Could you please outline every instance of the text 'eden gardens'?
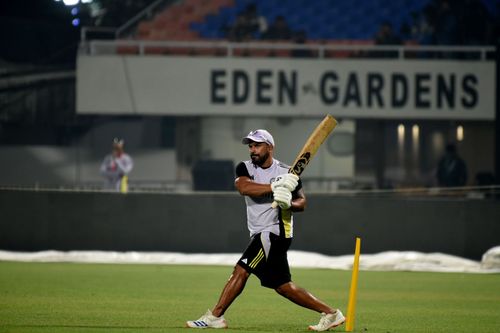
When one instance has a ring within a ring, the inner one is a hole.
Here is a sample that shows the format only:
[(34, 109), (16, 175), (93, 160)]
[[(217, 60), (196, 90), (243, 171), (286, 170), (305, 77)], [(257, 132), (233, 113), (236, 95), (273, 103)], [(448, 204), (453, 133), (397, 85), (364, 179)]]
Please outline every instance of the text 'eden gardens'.
[(409, 107), (420, 109), (472, 109), (478, 106), (479, 94), (478, 90), (479, 78), (473, 73), (444, 73), (426, 72), (404, 73), (397, 72), (389, 73), (369, 72), (363, 73), (352, 71), (345, 73), (340, 73), (336, 71), (324, 71), (316, 78), (301, 81), (298, 71), (272, 70), (263, 69), (254, 71), (240, 70), (217, 69), (210, 72), (210, 91), (211, 103), (217, 105), (236, 105), (251, 104), (259, 106), (277, 105), (282, 106), (299, 104), (301, 99), (309, 95), (318, 97), (323, 105), (350, 108), (390, 108), (394, 109)]

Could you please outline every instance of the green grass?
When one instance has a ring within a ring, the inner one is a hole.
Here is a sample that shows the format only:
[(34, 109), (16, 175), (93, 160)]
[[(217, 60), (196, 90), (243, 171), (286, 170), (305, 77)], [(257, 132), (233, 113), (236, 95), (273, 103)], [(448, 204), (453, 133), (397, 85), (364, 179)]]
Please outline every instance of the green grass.
[[(0, 262), (0, 332), (189, 332), (183, 327), (185, 320), (197, 318), (216, 302), (220, 291), (231, 272), (231, 267), (194, 266), (72, 264), (68, 263), (30, 263)], [(391, 272), (360, 272), (355, 332), (475, 332), (500, 332), (500, 275)], [(231, 329), (223, 332), (248, 332), (305, 331), (308, 324), (316, 323), (319, 317), (316, 313), (299, 307), (280, 297), (273, 291), (260, 287), (257, 279), (252, 277), (243, 293), (225, 314)], [(294, 281), (334, 306), (346, 309), (350, 277), (350, 271), (310, 269), (292, 269)]]

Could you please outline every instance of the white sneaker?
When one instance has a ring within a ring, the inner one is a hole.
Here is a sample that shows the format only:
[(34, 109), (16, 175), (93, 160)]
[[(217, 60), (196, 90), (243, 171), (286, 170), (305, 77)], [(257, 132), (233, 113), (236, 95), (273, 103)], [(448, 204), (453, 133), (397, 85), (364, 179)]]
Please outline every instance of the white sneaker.
[(345, 318), (340, 310), (337, 310), (335, 314), (330, 314), (322, 313), (321, 316), (319, 323), (317, 325), (313, 325), (309, 326), (309, 330), (316, 331), (326, 331), (332, 328), (339, 326), (345, 322)]
[(208, 311), (201, 317), (197, 320), (193, 321), (187, 321), (186, 323), (186, 327), (193, 328), (227, 328), (227, 324), (223, 316), (217, 317), (214, 316), (210, 310), (206, 310)]

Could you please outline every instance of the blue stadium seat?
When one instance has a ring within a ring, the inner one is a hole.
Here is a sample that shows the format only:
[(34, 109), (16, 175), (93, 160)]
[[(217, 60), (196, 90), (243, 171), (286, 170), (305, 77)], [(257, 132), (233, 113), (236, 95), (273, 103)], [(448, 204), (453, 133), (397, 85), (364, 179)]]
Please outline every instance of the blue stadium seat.
[(204, 23), (203, 25), (203, 23), (193, 22), (191, 24), (190, 22), (190, 26), (189, 24), (191, 30), (199, 32), (203, 30)]
[[(381, 23), (386, 20), (392, 23), (394, 30), (398, 31), (401, 25), (406, 22), (410, 23), (410, 12), (421, 10), (430, 0), (400, 0), (396, 1), (376, 0), (291, 0), (284, 1), (276, 0), (235, 0), (235, 6), (222, 8), (217, 15), (208, 15), (203, 23), (191, 24), (190, 28), (195, 31), (199, 31), (202, 37), (209, 38), (221, 38), (221, 26), (234, 23), (236, 16), (250, 4), (256, 4), (258, 13), (266, 18), (270, 25), (275, 19), (277, 15), (284, 15), (293, 31), (305, 30), (310, 39), (371, 39), (377, 32)], [(491, 9), (497, 0), (482, 0)]]
[(214, 29), (218, 29), (224, 22), (224, 18), (219, 15), (207, 15), (205, 18), (206, 25)]

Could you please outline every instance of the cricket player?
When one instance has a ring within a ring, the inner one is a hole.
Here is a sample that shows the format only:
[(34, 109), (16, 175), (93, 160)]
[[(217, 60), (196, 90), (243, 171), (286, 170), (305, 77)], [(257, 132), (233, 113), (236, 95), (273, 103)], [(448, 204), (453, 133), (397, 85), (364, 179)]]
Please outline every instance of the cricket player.
[[(293, 212), (300, 212), (304, 210), (306, 205), (306, 198), (299, 177), (288, 173), (288, 166), (273, 158), (275, 144), (272, 136), (267, 130), (259, 129), (251, 132), (241, 142), (249, 146), (250, 160), (239, 163), (236, 168), (236, 177), (235, 184), (240, 194), (244, 195), (247, 208), (247, 223), (251, 237), (251, 241), (236, 265), (233, 272), (225, 286), (215, 307), (197, 320), (187, 321), (186, 326), (193, 328), (227, 328), (227, 323), (223, 315), (230, 305), (242, 291), (250, 274), (255, 274), (260, 280), (262, 286), (274, 289), (280, 295), (301, 306), (321, 313), (319, 324), (309, 326), (309, 330), (324, 331), (345, 323), (345, 318), (339, 309), (334, 309), (305, 290), (292, 282), (287, 257), (287, 252), (291, 244), (293, 235)], [(277, 208), (270, 207), (274, 199), (278, 204)]]
[(112, 145), (112, 153), (106, 156), (101, 164), (100, 171), (105, 178), (105, 188), (115, 190), (119, 192), (123, 186), (122, 182), (126, 180), (128, 175), (133, 168), (133, 160), (124, 150), (124, 140), (122, 139), (114, 138)]

